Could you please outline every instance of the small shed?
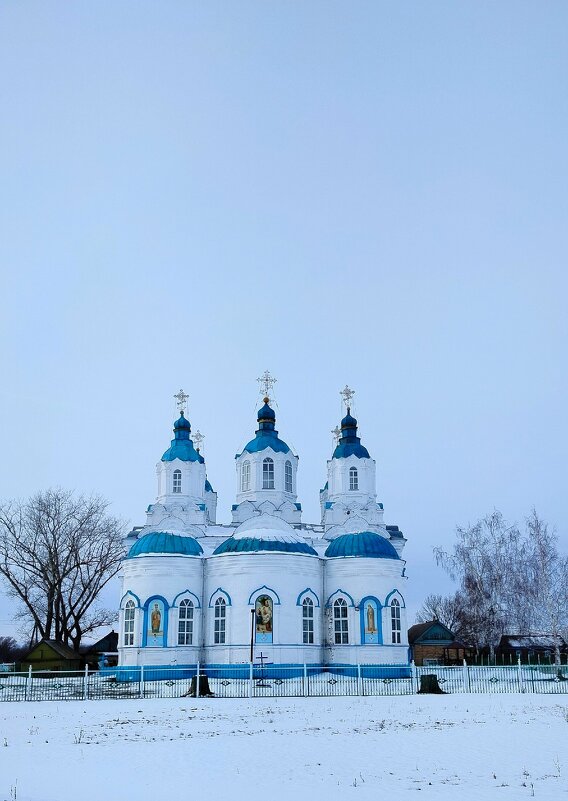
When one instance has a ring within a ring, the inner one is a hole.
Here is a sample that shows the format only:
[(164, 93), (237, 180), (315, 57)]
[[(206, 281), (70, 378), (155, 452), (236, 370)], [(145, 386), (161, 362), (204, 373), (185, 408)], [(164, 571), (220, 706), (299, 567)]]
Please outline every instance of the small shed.
[(527, 634), (503, 635), (496, 650), (496, 655), (501, 656), (503, 661), (515, 661), (520, 658), (522, 663), (554, 663), (557, 645), (563, 662), (568, 659), (568, 644), (560, 635), (546, 634)]
[(417, 624), (411, 627), (408, 632), (408, 640), (413, 660), (417, 666), (440, 665), (451, 665), (462, 664), (463, 660), (469, 656), (469, 648), (457, 640), (452, 632), (438, 620), (432, 620)]
[(80, 655), (64, 644), (52, 639), (43, 639), (31, 648), (22, 660), (21, 665), (21, 670), (26, 670), (31, 666), (33, 671), (69, 671), (81, 669), (84, 663)]

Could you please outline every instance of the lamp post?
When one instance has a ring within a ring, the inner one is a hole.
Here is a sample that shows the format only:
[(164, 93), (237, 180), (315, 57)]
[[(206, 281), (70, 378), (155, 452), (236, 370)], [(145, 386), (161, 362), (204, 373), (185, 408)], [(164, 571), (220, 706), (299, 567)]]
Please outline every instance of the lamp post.
[(254, 606), (251, 610), (251, 619), (250, 642), (250, 663), (253, 663), (254, 656), (253, 652), (254, 646), (254, 639), (255, 617), (255, 609)]

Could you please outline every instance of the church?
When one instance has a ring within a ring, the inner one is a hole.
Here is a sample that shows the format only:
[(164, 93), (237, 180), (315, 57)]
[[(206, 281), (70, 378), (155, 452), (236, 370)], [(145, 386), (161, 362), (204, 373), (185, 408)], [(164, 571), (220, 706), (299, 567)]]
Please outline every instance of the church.
[(358, 424), (350, 409), (353, 391), (346, 387), (342, 394), (346, 412), (336, 433), (336, 446), (327, 464), (327, 480), (320, 492), (321, 522), (304, 523), (296, 489), (298, 457), (276, 431), (276, 416), (269, 397), (275, 380), (267, 373), (263, 376), (264, 396), (253, 438), (235, 455), (236, 493), (231, 524), (216, 524), (217, 496), (207, 477), (205, 460), (200, 451), (200, 434), (193, 435), (186, 408), (187, 395), (180, 390), (178, 397), (179, 418), (175, 421), (171, 443), (157, 464), (157, 498), (146, 510), (146, 525), (131, 532), (126, 541), (128, 550), (121, 570), (119, 665), (241, 666), (261, 658), (274, 665), (408, 665), (407, 621), (404, 595), (405, 563), (401, 556), (406, 541), (398, 526), (383, 523), (383, 505), (376, 496), (376, 464), (358, 435)]

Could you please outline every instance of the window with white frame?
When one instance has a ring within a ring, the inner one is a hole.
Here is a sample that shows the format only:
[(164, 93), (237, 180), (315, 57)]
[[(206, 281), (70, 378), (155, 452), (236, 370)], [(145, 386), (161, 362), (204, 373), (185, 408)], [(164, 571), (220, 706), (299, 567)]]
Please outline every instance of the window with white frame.
[(182, 477), (181, 470), (177, 469), (173, 473), (173, 493), (181, 493)]
[(285, 491), (291, 493), (293, 492), (293, 481), (292, 464), (288, 459), (285, 464)]
[(401, 609), (399, 601), (395, 598), (391, 602), (391, 636), (392, 644), (401, 644)]
[(124, 646), (133, 646), (134, 644), (135, 609), (135, 605), (133, 601), (129, 599), (124, 608)]
[(338, 598), (333, 605), (334, 629), (334, 640), (335, 644), (348, 644), (348, 609), (346, 600), (343, 598)]
[(312, 599), (309, 597), (305, 597), (302, 603), (303, 631), (303, 644), (314, 644), (314, 605)]
[(191, 645), (193, 638), (194, 606), (191, 600), (187, 599), (183, 599), (179, 605), (178, 626), (178, 645)]
[(226, 602), (224, 598), (220, 597), (215, 601), (214, 612), (214, 644), (224, 644), (226, 641)]
[(274, 489), (274, 463), (272, 458), (268, 457), (263, 460), (263, 489)]
[(251, 467), (249, 461), (245, 461), (242, 466), (241, 471), (241, 491), (245, 492), (250, 490)]
[(351, 467), (349, 471), (349, 491), (356, 491), (359, 489), (358, 484), (358, 473), (357, 468)]

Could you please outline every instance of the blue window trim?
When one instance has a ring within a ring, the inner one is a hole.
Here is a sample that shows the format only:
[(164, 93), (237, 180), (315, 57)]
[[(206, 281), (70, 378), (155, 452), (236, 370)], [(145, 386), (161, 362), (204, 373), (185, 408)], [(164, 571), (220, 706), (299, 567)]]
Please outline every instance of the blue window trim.
[(398, 595), (401, 602), (401, 608), (405, 608), (405, 603), (404, 598), (398, 589), (393, 589), (387, 596), (385, 600), (384, 607), (389, 606), (391, 598), (395, 595)]
[(349, 599), (350, 603), (347, 605), (352, 607), (356, 606), (355, 605), (354, 601), (351, 595), (345, 591), (341, 589), (337, 589), (336, 591), (329, 596), (326, 602), (326, 608), (332, 608), (334, 600), (337, 600), (336, 596), (340, 596), (346, 598), (344, 599)]
[[(382, 618), (382, 607), (381, 603), (377, 597), (367, 595), (360, 602), (360, 625), (361, 645), (372, 646), (379, 645), (383, 645)], [(364, 618), (365, 612), (365, 601), (374, 601), (377, 606), (377, 618), (378, 642), (376, 643), (365, 642), (365, 622)]]
[(154, 595), (146, 600), (144, 607), (144, 623), (142, 641), (142, 647), (147, 647), (148, 616), (149, 607), (151, 603), (157, 600), (161, 601), (164, 605), (164, 630), (162, 647), (168, 647), (168, 628), (169, 610), (170, 608), (167, 600), (162, 595)]
[(142, 606), (139, 598), (136, 594), (129, 590), (122, 596), (119, 605), (119, 609), (124, 609), (123, 603), (127, 597), (135, 601), (137, 608), (141, 608)]
[(219, 595), (223, 596), (226, 602), (227, 606), (231, 606), (232, 604), (231, 598), (229, 594), (219, 586), (211, 595), (209, 600), (208, 607), (210, 608), (214, 608), (214, 601)]
[(297, 606), (301, 606), (303, 600), (306, 595), (311, 595), (315, 601), (314, 606), (318, 608), (320, 607), (320, 602), (318, 596), (309, 586), (298, 595), (296, 603)]
[(178, 600), (185, 596), (189, 596), (192, 601), (195, 608), (202, 608), (198, 597), (188, 589), (186, 589), (176, 595), (172, 603), (171, 608), (175, 608), (179, 606)]
[(275, 605), (281, 605), (280, 599), (276, 591), (265, 585), (258, 588), (251, 593), (248, 600), (248, 605), (252, 606), (258, 595), (264, 593), (273, 596), (272, 600)]

